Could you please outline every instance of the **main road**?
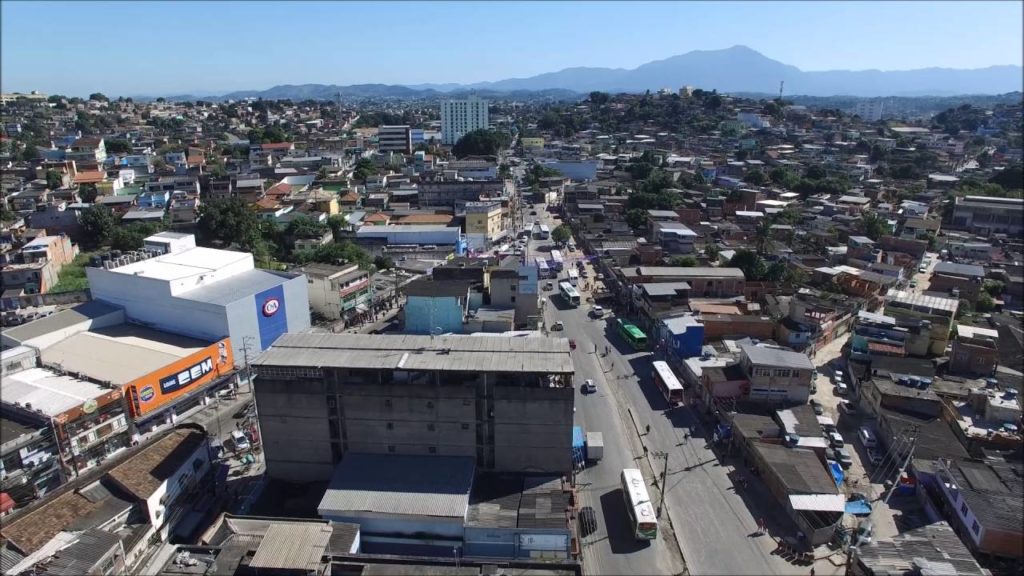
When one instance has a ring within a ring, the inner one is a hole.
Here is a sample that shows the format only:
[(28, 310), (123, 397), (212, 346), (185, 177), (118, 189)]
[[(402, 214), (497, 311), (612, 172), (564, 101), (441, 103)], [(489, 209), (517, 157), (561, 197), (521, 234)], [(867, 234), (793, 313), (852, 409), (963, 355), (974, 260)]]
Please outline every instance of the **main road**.
[[(615, 318), (608, 312), (603, 319), (590, 318), (589, 292), (582, 292), (583, 303), (577, 308), (568, 307), (558, 295), (557, 280), (553, 279), (555, 290), (542, 291), (546, 327), (562, 321), (565, 332), (551, 334), (572, 339), (578, 344), (573, 354), (577, 378), (576, 422), (586, 430), (603, 432), (605, 447), (604, 459), (578, 475), (582, 506), (592, 506), (598, 512), (600, 531), (583, 539), (584, 571), (589, 574), (677, 574), (685, 570), (692, 574), (792, 574), (794, 567), (770, 552), (776, 547), (772, 538), (756, 535), (756, 516), (769, 516), (778, 510), (759, 503), (775, 501), (759, 483), (751, 483), (749, 489), (736, 490), (732, 481), (733, 466), (721, 462), (704, 439), (705, 430), (698, 425), (695, 413), (687, 406), (670, 408), (651, 378), (652, 353), (633, 351), (615, 331)], [(652, 499), (659, 498), (658, 482), (665, 462), (654, 454), (668, 453), (667, 488), (658, 539), (647, 547), (637, 544), (630, 534), (619, 484), (619, 474), (624, 467), (641, 468), (647, 480)], [(526, 262), (551, 251), (551, 241), (530, 240)], [(560, 223), (538, 204), (537, 216), (524, 216), (528, 227), (536, 219), (554, 228)], [(593, 379), (599, 392), (582, 396), (580, 386), (585, 379)], [(583, 254), (563, 252), (568, 268)], [(590, 283), (596, 274), (588, 265)], [(611, 353), (603, 355), (606, 345)]]

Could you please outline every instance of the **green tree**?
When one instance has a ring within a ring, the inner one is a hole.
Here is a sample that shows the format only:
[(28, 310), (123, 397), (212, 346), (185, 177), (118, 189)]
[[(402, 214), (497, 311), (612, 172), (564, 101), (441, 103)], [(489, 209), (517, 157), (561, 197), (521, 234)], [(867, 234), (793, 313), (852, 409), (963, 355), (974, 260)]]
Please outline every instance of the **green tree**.
[(684, 267), (696, 267), (698, 263), (695, 257), (689, 256), (673, 256), (669, 261), (669, 266)]
[(132, 146), (130, 142), (124, 139), (112, 139), (105, 142), (105, 147), (108, 153), (117, 154), (130, 154), (132, 151)]
[(730, 260), (728, 264), (729, 267), (741, 269), (748, 281), (758, 281), (764, 279), (767, 272), (767, 268), (763, 260), (759, 255), (752, 251), (747, 249), (739, 249)]
[(109, 98), (103, 94), (98, 92), (90, 94), (89, 99), (90, 101), (105, 102), (109, 102)]
[(747, 170), (743, 178), (744, 181), (755, 186), (763, 186), (768, 180), (767, 176), (760, 169), (752, 168)]
[(61, 187), (63, 183), (61, 174), (55, 170), (51, 169), (48, 169), (45, 174), (45, 179), (47, 184), (47, 188), (51, 190), (55, 190)]
[(983, 284), (983, 288), (986, 293), (993, 297), (999, 297), (1003, 293), (1005, 289), (1005, 285), (1003, 282), (996, 280), (985, 280)]
[(975, 308), (975, 310), (982, 313), (989, 312), (995, 309), (995, 302), (992, 296), (987, 292), (982, 292), (979, 296)]
[(718, 245), (714, 243), (706, 245), (704, 252), (709, 261), (713, 262), (717, 262), (720, 252)]
[(610, 98), (610, 95), (604, 92), (598, 91), (592, 91), (589, 95), (589, 99), (590, 103), (597, 106), (601, 106), (609, 102)]
[(567, 225), (563, 224), (556, 227), (551, 233), (551, 237), (555, 242), (560, 243), (565, 243), (569, 241), (571, 237), (571, 232)]
[(140, 223), (127, 224), (115, 228), (110, 237), (111, 248), (116, 250), (129, 251), (143, 249), (145, 238), (161, 231), (162, 226), (151, 223)]
[(328, 225), (317, 222), (308, 216), (304, 215), (299, 215), (292, 219), (285, 228), (285, 234), (294, 238), (313, 238), (321, 236), (329, 229)]
[(261, 239), (260, 224), (253, 210), (241, 199), (234, 198), (225, 200), (210, 200), (200, 205), (197, 229), (200, 238), (206, 243), (237, 244), (250, 250)]
[(872, 240), (877, 241), (890, 230), (887, 222), (882, 218), (870, 212), (862, 215), (858, 226), (862, 234)]
[(637, 208), (627, 209), (625, 216), (625, 221), (632, 229), (637, 230), (646, 226), (647, 218), (647, 213), (645, 209)]
[(40, 157), (37, 146), (33, 143), (27, 143), (19, 155), (19, 159), (26, 162), (30, 162), (36, 160)]
[(1007, 167), (1000, 171), (989, 179), (990, 183), (1001, 185), (1005, 190), (1019, 190), (1024, 189), (1024, 169), (1021, 164), (1014, 164)]
[(83, 242), (88, 245), (94, 247), (104, 245), (111, 237), (115, 228), (116, 221), (114, 215), (108, 207), (101, 205), (93, 205), (86, 209), (81, 213), (80, 220), (81, 231)]
[(376, 256), (373, 261), (374, 267), (378, 270), (389, 270), (394, 268), (395, 264), (392, 258), (385, 256)]
[(353, 172), (353, 178), (364, 183), (369, 176), (377, 174), (378, 170), (373, 161), (367, 158), (361, 158), (356, 163)]
[(757, 254), (764, 255), (768, 253), (773, 246), (774, 242), (772, 236), (772, 232), (771, 228), (772, 224), (771, 220), (767, 218), (762, 218), (758, 223), (754, 231), (755, 245)]
[(96, 185), (92, 183), (88, 183), (79, 185), (78, 193), (80, 200), (84, 203), (88, 203), (90, 204), (94, 202), (98, 196), (98, 190)]
[(507, 133), (484, 129), (479, 129), (468, 133), (458, 140), (452, 150), (454, 155), (460, 158), (468, 156), (492, 156), (497, 154), (512, 142)]

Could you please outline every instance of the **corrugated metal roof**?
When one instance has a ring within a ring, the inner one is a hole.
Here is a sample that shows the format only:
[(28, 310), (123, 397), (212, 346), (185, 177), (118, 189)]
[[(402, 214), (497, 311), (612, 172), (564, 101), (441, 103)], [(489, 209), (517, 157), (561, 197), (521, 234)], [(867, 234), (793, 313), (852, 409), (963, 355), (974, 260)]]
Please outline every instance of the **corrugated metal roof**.
[(386, 455), (348, 453), (337, 467), (318, 509), (322, 516), (343, 515), (347, 513), (372, 512), (386, 514), (427, 516), (465, 519), (475, 468), (475, 459), (470, 457)]
[(267, 531), (249, 564), (253, 568), (258, 568), (285, 570), (299, 570), (316, 571), (320, 566), (333, 530), (327, 525), (275, 524), (268, 527)]
[(295, 275), (272, 272), (264, 270), (250, 270), (234, 276), (178, 295), (184, 299), (215, 304), (227, 304), (245, 298), (252, 298), (252, 295), (282, 284), (297, 276)]

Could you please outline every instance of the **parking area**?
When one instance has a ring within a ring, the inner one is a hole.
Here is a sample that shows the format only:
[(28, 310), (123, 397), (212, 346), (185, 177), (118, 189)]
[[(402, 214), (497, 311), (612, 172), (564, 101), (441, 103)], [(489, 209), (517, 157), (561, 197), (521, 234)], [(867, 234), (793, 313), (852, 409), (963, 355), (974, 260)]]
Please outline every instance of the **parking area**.
[[(843, 492), (847, 495), (860, 494), (870, 503), (872, 511), (870, 516), (874, 538), (888, 538), (898, 533), (892, 510), (881, 500), (885, 495), (885, 486), (881, 483), (897, 474), (899, 461), (887, 456), (878, 440), (872, 420), (864, 418), (855, 405), (846, 403), (852, 399), (853, 391), (844, 372), (840, 353), (848, 338), (841, 338), (822, 349), (816, 354), (817, 376), (815, 380), (816, 390), (811, 396), (812, 404), (817, 403), (820, 407), (821, 415), (832, 419), (843, 443), (842, 450), (849, 457), (844, 472)], [(874, 437), (875, 447), (866, 446), (860, 431), (861, 427), (868, 429)], [(855, 529), (857, 522), (853, 517), (847, 515), (847, 528)], [(845, 393), (841, 392), (839, 381), (847, 387)], [(871, 462), (871, 454), (875, 454), (875, 463)], [(835, 455), (830, 449), (830, 457)]]

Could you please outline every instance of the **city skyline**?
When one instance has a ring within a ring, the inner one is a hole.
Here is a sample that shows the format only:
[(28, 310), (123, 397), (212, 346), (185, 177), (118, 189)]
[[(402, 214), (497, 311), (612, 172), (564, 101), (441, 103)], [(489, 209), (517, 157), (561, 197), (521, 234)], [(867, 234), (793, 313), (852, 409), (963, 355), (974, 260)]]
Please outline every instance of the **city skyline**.
[[(882, 69), (973, 68), (1022, 63), (1021, 3), (1011, 2), (707, 3), (528, 2), (466, 3), (232, 3), (4, 2), (2, 6), (2, 80), (4, 91), (29, 91), (83, 95), (97, 91), (117, 95), (205, 95), (285, 84), (382, 84), (471, 83), (529, 76), (578, 66), (628, 68), (695, 50), (714, 50), (740, 44), (804, 71)], [(159, 28), (174, 28), (177, 42), (165, 44), (166, 49), (138, 49), (134, 44), (159, 35)], [(304, 31), (302, 25), (338, 21), (336, 29)], [(894, 34), (892, 26), (911, 20), (918, 24)], [(131, 31), (145, 31), (148, 25), (155, 29), (133, 38)], [(496, 33), (494, 23), (500, 23), (506, 34)], [(115, 27), (109, 34), (96, 34), (105, 27)], [(68, 46), (92, 47), (87, 50), (66, 50)], [(45, 22), (47, 34), (40, 34), (39, 22)], [(620, 33), (620, 43), (607, 40)]]

